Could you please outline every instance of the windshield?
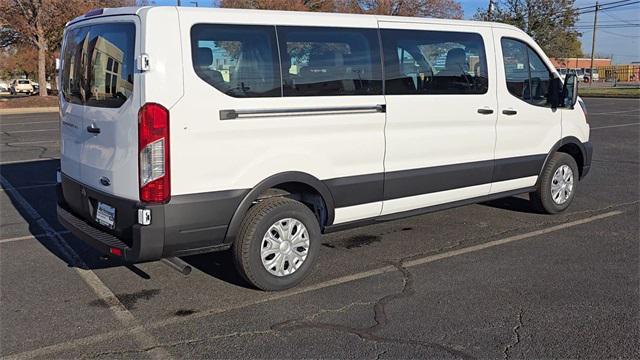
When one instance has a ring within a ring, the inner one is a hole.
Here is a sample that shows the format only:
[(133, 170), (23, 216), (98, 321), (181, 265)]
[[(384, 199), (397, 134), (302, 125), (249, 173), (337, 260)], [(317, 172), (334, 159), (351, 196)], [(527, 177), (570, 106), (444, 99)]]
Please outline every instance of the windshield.
[(131, 23), (107, 23), (73, 28), (66, 33), (62, 59), (62, 74), (61, 89), (65, 100), (71, 103), (89, 106), (100, 107), (118, 108), (130, 97), (133, 91), (134, 58), (135, 54), (135, 25)]

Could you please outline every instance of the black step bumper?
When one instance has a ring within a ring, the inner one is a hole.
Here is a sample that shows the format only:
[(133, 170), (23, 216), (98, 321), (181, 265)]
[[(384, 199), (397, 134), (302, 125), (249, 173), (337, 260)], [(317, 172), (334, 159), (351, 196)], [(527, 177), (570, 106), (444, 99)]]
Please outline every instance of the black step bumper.
[[(248, 191), (244, 190), (236, 190), (175, 196), (167, 204), (149, 204), (119, 197), (88, 187), (72, 178), (62, 174), (57, 188), (58, 194), (57, 214), (59, 222), (76, 236), (103, 254), (121, 257), (124, 261), (133, 263), (152, 261), (168, 257), (191, 255), (228, 249), (230, 244), (224, 242), (228, 225), (235, 210)], [(115, 225), (112, 229), (104, 226), (95, 220), (98, 203), (104, 203), (115, 208)], [(138, 221), (138, 213), (140, 209), (151, 210), (151, 224), (142, 226)]]
[(58, 204), (57, 211), (58, 221), (73, 234), (97, 250), (101, 253), (121, 257), (124, 261), (133, 263), (157, 260), (162, 257), (164, 238), (164, 231), (155, 227), (136, 225), (132, 232), (133, 238), (130, 246), (117, 237), (101, 230), (88, 223), (84, 220), (76, 216), (68, 210)]

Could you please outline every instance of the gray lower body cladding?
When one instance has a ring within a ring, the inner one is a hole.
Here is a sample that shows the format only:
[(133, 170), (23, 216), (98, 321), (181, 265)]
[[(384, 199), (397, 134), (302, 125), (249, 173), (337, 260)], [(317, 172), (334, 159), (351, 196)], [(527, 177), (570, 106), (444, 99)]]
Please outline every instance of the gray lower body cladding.
[[(156, 260), (165, 257), (189, 255), (229, 248), (224, 242), (228, 225), (235, 210), (249, 190), (235, 190), (175, 196), (166, 204), (145, 204), (104, 193), (88, 187), (63, 174), (61, 183), (58, 187), (58, 219), (68, 229), (77, 236), (101, 252), (108, 254), (111, 248), (122, 249), (124, 261), (139, 262)], [(116, 208), (115, 227), (111, 229), (98, 223), (94, 218), (99, 201)], [(151, 209), (151, 225), (138, 225), (138, 209)]]
[[(249, 204), (256, 199), (247, 198), (251, 189), (230, 190), (173, 196), (168, 204), (145, 204), (107, 194), (85, 186), (79, 182), (63, 175), (58, 191), (58, 217), (61, 223), (77, 236), (104, 253), (109, 253), (110, 248), (122, 248), (125, 261), (134, 262), (151, 261), (165, 257), (189, 255), (227, 249), (236, 235), (230, 224), (235, 217), (243, 218), (244, 214), (236, 211), (243, 203)], [(327, 193), (337, 208), (442, 191), (538, 175), (544, 165), (546, 155), (536, 155), (398, 171), (384, 173), (360, 175), (326, 180), (319, 183), (328, 189)], [(114, 229), (110, 229), (94, 221), (99, 201), (116, 208), (116, 223)], [(584, 158), (582, 177), (590, 169), (592, 149), (590, 143), (583, 143), (581, 148)], [(151, 224), (144, 226), (137, 223), (137, 213), (140, 208), (150, 209), (152, 214)], [(342, 226), (326, 223), (326, 230), (337, 229)], [(409, 216), (429, 209), (416, 209), (405, 214)], [(485, 199), (470, 199), (459, 203), (461, 205)], [(400, 218), (402, 213), (386, 217)], [(432, 209), (446, 208), (445, 204)], [(513, 194), (508, 192), (500, 195), (508, 196)], [(524, 192), (532, 189), (519, 189)], [(373, 221), (377, 219), (363, 219)]]

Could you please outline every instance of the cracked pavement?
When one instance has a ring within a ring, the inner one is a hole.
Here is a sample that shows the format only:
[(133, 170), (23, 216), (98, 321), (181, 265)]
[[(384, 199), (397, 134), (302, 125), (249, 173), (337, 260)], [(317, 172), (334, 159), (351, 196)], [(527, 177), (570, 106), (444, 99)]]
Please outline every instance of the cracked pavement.
[[(327, 235), (314, 273), (297, 288), (285, 293), (264, 293), (247, 288), (235, 273), (228, 254), (222, 253), (184, 258), (195, 268), (188, 278), (157, 262), (128, 267), (100, 260), (98, 255), (68, 234), (61, 235), (142, 326), (138, 328), (125, 328), (65, 262), (63, 253), (43, 235), (38, 223), (30, 223), (9, 190), (0, 192), (0, 357), (45, 359), (60, 358), (109, 359), (152, 358), (157, 348), (174, 358), (343, 358), (366, 359), (426, 358), (460, 359), (473, 358), (640, 358), (640, 276), (637, 268), (640, 261), (640, 125), (597, 129), (602, 126), (640, 122), (640, 100), (587, 99), (595, 153), (591, 173), (580, 185), (576, 200), (568, 212), (555, 217), (531, 213), (525, 197), (514, 197)], [(45, 185), (55, 181), (56, 160), (32, 161), (41, 156), (56, 157), (58, 144), (29, 144), (28, 148), (3, 147), (2, 161), (29, 160), (0, 166), (1, 173), (56, 231), (63, 230), (55, 220), (55, 188)], [(58, 131), (30, 133), (23, 130), (54, 128), (57, 113), (13, 116), (3, 115), (0, 122), (4, 143), (46, 141)], [(622, 211), (617, 215), (520, 240), (420, 264), (414, 261), (611, 212)], [(139, 346), (132, 333), (143, 329), (156, 340), (150, 347)], [(624, 117), (615, 114), (625, 110)]]

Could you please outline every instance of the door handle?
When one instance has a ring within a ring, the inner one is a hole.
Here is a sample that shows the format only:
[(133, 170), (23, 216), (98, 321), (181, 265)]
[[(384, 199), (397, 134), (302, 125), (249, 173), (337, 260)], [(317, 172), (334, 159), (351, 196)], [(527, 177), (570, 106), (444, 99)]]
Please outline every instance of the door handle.
[(485, 114), (485, 115), (489, 114), (493, 114), (494, 110), (493, 109), (481, 108), (476, 111), (480, 114)]
[(501, 112), (505, 115), (509, 115), (509, 116), (518, 114), (516, 110), (512, 110), (506, 109), (508, 110), (504, 110)]
[(96, 127), (92, 124), (93, 125), (87, 126), (86, 130), (90, 133), (95, 134), (99, 134), (101, 130), (99, 129), (101, 128)]

